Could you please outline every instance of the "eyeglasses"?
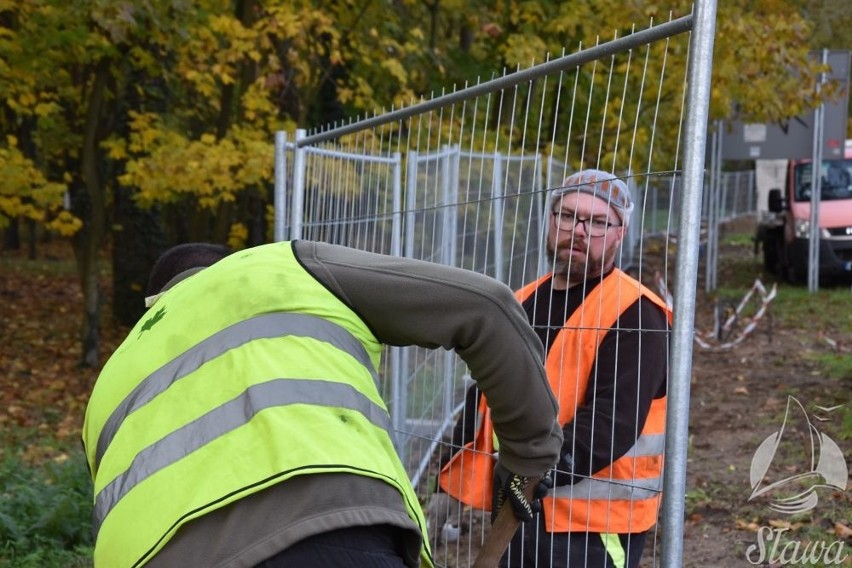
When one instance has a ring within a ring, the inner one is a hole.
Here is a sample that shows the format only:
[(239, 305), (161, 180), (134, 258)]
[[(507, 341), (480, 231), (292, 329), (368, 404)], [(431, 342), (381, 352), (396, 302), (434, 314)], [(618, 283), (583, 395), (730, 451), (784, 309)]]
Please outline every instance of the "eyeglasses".
[(577, 213), (573, 211), (563, 210), (556, 209), (551, 212), (554, 219), (554, 223), (559, 230), (568, 231), (574, 231), (578, 224), (582, 224), (585, 232), (591, 237), (601, 237), (605, 235), (609, 229), (614, 228), (621, 227), (621, 224), (612, 223), (605, 219), (595, 218), (585, 219), (577, 217)]

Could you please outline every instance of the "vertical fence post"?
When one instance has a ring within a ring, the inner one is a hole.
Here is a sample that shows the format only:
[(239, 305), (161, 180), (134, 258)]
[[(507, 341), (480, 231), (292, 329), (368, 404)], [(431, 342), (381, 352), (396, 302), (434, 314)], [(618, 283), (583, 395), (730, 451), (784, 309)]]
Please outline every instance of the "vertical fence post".
[(750, 169), (748, 177), (747, 214), (756, 213), (757, 209), (756, 182), (756, 172)]
[[(407, 154), (406, 165), (405, 198), (405, 214), (403, 222), (404, 237), (401, 244), (402, 257), (414, 258), (415, 210), (416, 206), (417, 188), (418, 152), (412, 151)], [(393, 385), (392, 399), (395, 410), (392, 419), (394, 428), (398, 431), (403, 431), (407, 417), (408, 383), (408, 375), (410, 371), (410, 356), (412, 347), (400, 348), (400, 372), (397, 384)]]
[(503, 233), (504, 203), (504, 188), (502, 183), (503, 177), (503, 163), (501, 154), (495, 151), (493, 155), (492, 174), (492, 213), (493, 235), (494, 263), (495, 266), (494, 277), (501, 282), (507, 282), (504, 278), (504, 267), (505, 263), (504, 254)]
[[(458, 188), (459, 146), (444, 146), (440, 162), (442, 173), (441, 177), (442, 199), (442, 243), (443, 249), (442, 262), (450, 266), (456, 266), (458, 209)], [(455, 378), (455, 369), (456, 355), (451, 351), (444, 351), (443, 392), (444, 396), (442, 414), (445, 419), (453, 413), (453, 406)]]
[(702, 216), (704, 219), (706, 230), (706, 240), (704, 253), (705, 259), (705, 292), (712, 292), (711, 257), (711, 232), (714, 224), (713, 217), (714, 198), (717, 182), (715, 174), (716, 140), (718, 135), (715, 129), (710, 135), (710, 162), (707, 173), (709, 177), (709, 183), (704, 186), (703, 197)]
[[(821, 173), (823, 153), (824, 121), (825, 104), (821, 103), (814, 111), (814, 124), (811, 191), (809, 227), (808, 291), (813, 293), (819, 289), (819, 259), (820, 239), (819, 218), (821, 199)], [(826, 80), (826, 74), (822, 72), (816, 84), (816, 91), (818, 98), (823, 84)], [(827, 66), (828, 56), (828, 49), (822, 49), (822, 64)]]
[(458, 178), (454, 173), (455, 160), (453, 158), (456, 148), (444, 145), (441, 151), (438, 164), (440, 189), (441, 189), (441, 245), (442, 249), (441, 262), (449, 266), (456, 266), (457, 198), (457, 183), (454, 187), (453, 180)]
[[(659, 192), (657, 184), (649, 188), (651, 192), (652, 220), (652, 231), (657, 232), (659, 225)], [(671, 233), (671, 227), (669, 227), (667, 222), (665, 229), (666, 234)], [(672, 206), (670, 201), (669, 209)]]
[(691, 34), (688, 65), (693, 74), (688, 86), (684, 136), (685, 140), (682, 213), (679, 222), (676, 272), (679, 276), (673, 298), (674, 314), (666, 431), (664, 489), (662, 565), (666, 568), (678, 568), (683, 565), (683, 543), (688, 437), (689, 404), (698, 260), (695, 253), (698, 249), (700, 233), (701, 200), (709, 102), (716, 12), (716, 0), (696, 0), (694, 7), (694, 26)]
[(718, 240), (717, 236), (721, 187), (721, 182), (719, 172), (720, 149), (721, 134), (720, 121), (715, 121), (711, 141), (710, 187), (707, 202), (705, 261), (705, 291), (709, 293), (716, 288), (716, 249), (718, 245)]
[(540, 222), (537, 252), (538, 261), (537, 264), (538, 273), (536, 276), (545, 274), (548, 270), (548, 265), (546, 251), (546, 244), (548, 236), (548, 223), (550, 222), (549, 213), (546, 209), (548, 204), (547, 199), (550, 190), (562, 185), (565, 175), (564, 171), (558, 181), (553, 179), (553, 156), (550, 154), (547, 161), (547, 185), (543, 195), (533, 196), (532, 206), (537, 208)]
[[(394, 431), (394, 440), (397, 445), (397, 450), (402, 454), (404, 449), (398, 438), (398, 434), (402, 432), (407, 419), (407, 405), (404, 394), (405, 384), (404, 369), (403, 365), (405, 348), (399, 347), (390, 347), (391, 365), (391, 398), (393, 411), (392, 416), (392, 423)], [(403, 257), (402, 244), (403, 239), (402, 230), (402, 156), (400, 152), (393, 152), (392, 218), (390, 254), (395, 257)]]
[(406, 167), (405, 200), (405, 216), (404, 223), (403, 256), (413, 258), (414, 237), (415, 227), (415, 213), (417, 190), (417, 174), (419, 158), (419, 153), (416, 151), (410, 151), (407, 156)]
[(731, 208), (731, 218), (735, 218), (742, 214), (740, 210), (741, 200), (740, 196), (741, 194), (741, 188), (742, 182), (741, 177), (742, 171), (738, 171), (734, 173), (734, 193)]
[(292, 240), (300, 239), (302, 235), (303, 215), (304, 211), (306, 166), (306, 149), (301, 147), (299, 143), (306, 135), (306, 129), (297, 129), (296, 133), (294, 149), (293, 183), (293, 193), (291, 201), (291, 215), (290, 234), (289, 238)]
[[(538, 251), (539, 258), (543, 258), (541, 252), (544, 248), (546, 242), (543, 237), (546, 233), (545, 229), (548, 226), (543, 223), (550, 221), (545, 209), (547, 206), (547, 197), (551, 187), (548, 182), (550, 175), (543, 175), (542, 155), (536, 152), (534, 167), (536, 172), (535, 189), (530, 196), (530, 200), (529, 227), (535, 226), (534, 219), (538, 222), (538, 228), (536, 237), (534, 242)], [(532, 242), (528, 236), (526, 240), (526, 247), (529, 247)], [(522, 272), (526, 277), (526, 263)], [(513, 263), (515, 258), (510, 258), (510, 267)], [(511, 278), (511, 272), (508, 277)], [(508, 279), (505, 283), (509, 283)]]
[(400, 152), (394, 152), (392, 155), (393, 162), (392, 181), (392, 209), (391, 246), (390, 255), (398, 257), (402, 256), (402, 243), (403, 237), (402, 230), (403, 226), (402, 209), (402, 156)]
[[(627, 225), (626, 235), (621, 246), (617, 260), (619, 268), (624, 270), (633, 266), (634, 258), (634, 253), (638, 239), (641, 222), (635, 221)], [(637, 208), (639, 190), (632, 175), (632, 171), (628, 170), (625, 181), (629, 191), (634, 201), (634, 208)], [(638, 208), (641, 210), (641, 203)]]
[(717, 182), (716, 186), (714, 207), (713, 238), (712, 273), (711, 290), (716, 290), (718, 286), (718, 262), (719, 234), (720, 222), (723, 204), (723, 181), (724, 179), (722, 173), (723, 139), (722, 132), (724, 124), (721, 119), (716, 122), (716, 130), (718, 134), (716, 141), (716, 155), (713, 166)]
[(713, 223), (713, 290), (719, 287), (719, 228), (721, 223), (725, 192), (725, 179), (722, 175), (722, 148), (724, 144), (724, 136), (722, 136), (722, 130), (725, 126), (721, 120), (716, 120), (716, 129), (720, 136), (716, 140), (716, 158), (713, 163), (713, 169), (716, 175), (716, 204), (715, 208), (716, 214)]
[(274, 162), (275, 173), (274, 182), (274, 193), (273, 197), (274, 209), (274, 225), (273, 229), (274, 233), (273, 239), (276, 243), (285, 240), (287, 237), (285, 233), (286, 207), (286, 155), (287, 133), (284, 131), (279, 131), (275, 133)]
[(459, 211), (460, 205), (459, 201), (460, 181), (461, 155), (461, 149), (460, 145), (455, 145), (450, 148), (450, 154), (448, 163), (450, 167), (449, 184), (451, 191), (451, 201), (448, 208), (453, 212), (452, 234), (453, 240), (452, 257), (454, 266), (460, 266), (458, 256), (458, 237)]

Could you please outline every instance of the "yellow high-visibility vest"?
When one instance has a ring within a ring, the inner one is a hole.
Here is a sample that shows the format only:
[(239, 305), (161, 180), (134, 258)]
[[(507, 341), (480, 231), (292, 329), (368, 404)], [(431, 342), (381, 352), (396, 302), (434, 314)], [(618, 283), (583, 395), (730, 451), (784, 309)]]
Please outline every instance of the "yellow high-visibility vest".
[(397, 488), (409, 514), (423, 534), (422, 563), (432, 566), (422, 509), (392, 442), (390, 417), (378, 390), (376, 370), (383, 347), (358, 316), (299, 265), (290, 243), (277, 243), (237, 252), (174, 286), (159, 298), (108, 361), (98, 379), (86, 411), (83, 440), (94, 483), (95, 565), (109, 568), (144, 565), (169, 541), (183, 524), (294, 476), (327, 473), (350, 473), (379, 479)]

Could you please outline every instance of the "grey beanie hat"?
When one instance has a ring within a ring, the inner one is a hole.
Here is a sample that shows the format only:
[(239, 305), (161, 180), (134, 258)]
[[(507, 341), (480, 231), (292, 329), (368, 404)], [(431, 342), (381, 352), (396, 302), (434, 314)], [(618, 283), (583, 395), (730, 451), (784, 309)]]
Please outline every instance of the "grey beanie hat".
[(623, 225), (628, 225), (634, 206), (627, 184), (609, 172), (593, 169), (586, 169), (572, 174), (565, 178), (562, 186), (551, 191), (551, 208), (556, 200), (572, 192), (580, 192), (590, 194), (603, 200), (613, 209)]

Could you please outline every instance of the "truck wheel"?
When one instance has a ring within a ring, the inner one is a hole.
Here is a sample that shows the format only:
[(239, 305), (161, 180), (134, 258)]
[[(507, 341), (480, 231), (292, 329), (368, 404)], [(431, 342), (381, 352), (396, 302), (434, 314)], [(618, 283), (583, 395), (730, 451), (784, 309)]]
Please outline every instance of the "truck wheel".
[(800, 285), (806, 283), (808, 278), (806, 266), (803, 270), (801, 267), (797, 268), (795, 263), (789, 258), (785, 258), (781, 273), (786, 281), (795, 285)]
[(764, 270), (770, 274), (781, 274), (780, 259), (781, 261), (781, 247), (777, 235), (767, 234), (762, 241)]
[(804, 284), (806, 281), (806, 276), (802, 275), (792, 264), (787, 264), (785, 268), (785, 279), (790, 283), (796, 285)]
[(763, 263), (764, 269), (767, 273), (774, 274), (777, 272), (778, 266), (778, 255), (777, 246), (774, 240), (775, 239), (765, 238), (762, 244), (763, 252)]

